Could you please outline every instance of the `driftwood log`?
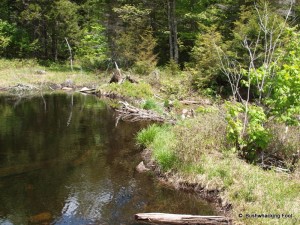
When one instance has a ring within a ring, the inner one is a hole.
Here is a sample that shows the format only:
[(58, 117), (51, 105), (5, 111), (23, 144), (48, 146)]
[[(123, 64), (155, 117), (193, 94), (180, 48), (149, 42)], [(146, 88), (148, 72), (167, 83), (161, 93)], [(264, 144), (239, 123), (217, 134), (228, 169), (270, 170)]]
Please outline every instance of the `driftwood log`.
[(97, 90), (95, 88), (91, 88), (83, 87), (83, 88), (79, 90), (79, 92), (87, 94), (96, 94)]
[(125, 121), (135, 122), (138, 121), (146, 120), (160, 122), (164, 122), (165, 120), (165, 118), (157, 113), (150, 110), (146, 110), (135, 107), (131, 105), (127, 102), (119, 101), (119, 102), (122, 106), (121, 108), (116, 110), (119, 114), (118, 119), (117, 117), (117, 122), (121, 119)]
[(194, 215), (176, 214), (154, 213), (140, 213), (135, 215), (135, 218), (137, 221), (152, 224), (171, 224), (178, 225), (176, 224), (195, 225), (227, 225), (232, 224), (232, 220), (222, 216), (200, 216)]

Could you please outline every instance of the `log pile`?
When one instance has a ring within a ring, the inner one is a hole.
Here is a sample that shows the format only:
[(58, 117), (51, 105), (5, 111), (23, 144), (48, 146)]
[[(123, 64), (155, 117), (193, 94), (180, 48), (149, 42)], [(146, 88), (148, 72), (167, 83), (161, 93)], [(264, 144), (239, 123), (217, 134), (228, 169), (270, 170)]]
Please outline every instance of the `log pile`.
[(140, 222), (143, 222), (151, 224), (171, 224), (178, 225), (176, 224), (195, 225), (228, 225), (232, 224), (232, 220), (228, 218), (221, 216), (205, 216), (178, 214), (153, 213), (140, 213), (135, 215), (135, 219)]
[(119, 101), (119, 102), (122, 106), (121, 108), (116, 110), (119, 114), (117, 121), (120, 119), (127, 121), (133, 122), (146, 120), (159, 122), (163, 122), (167, 119), (157, 113), (150, 110), (146, 110), (135, 107), (131, 105), (127, 102)]

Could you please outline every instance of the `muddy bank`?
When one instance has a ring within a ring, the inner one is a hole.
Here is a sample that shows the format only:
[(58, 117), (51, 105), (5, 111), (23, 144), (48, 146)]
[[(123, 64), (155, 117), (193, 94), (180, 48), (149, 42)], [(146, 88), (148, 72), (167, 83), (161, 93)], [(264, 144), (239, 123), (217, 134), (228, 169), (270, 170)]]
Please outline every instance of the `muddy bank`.
[(213, 205), (218, 213), (221, 215), (231, 218), (231, 213), (232, 205), (224, 200), (221, 196), (221, 190), (213, 189), (207, 189), (205, 183), (196, 183), (198, 182), (193, 183), (189, 181), (183, 177), (173, 172), (166, 173), (161, 170), (158, 164), (154, 161), (152, 157), (152, 150), (147, 148), (142, 151), (141, 155), (145, 168), (141, 170), (137, 166), (137, 170), (139, 170), (142, 172), (152, 171), (160, 182), (162, 184), (171, 188), (181, 191), (195, 193), (198, 197), (207, 201)]

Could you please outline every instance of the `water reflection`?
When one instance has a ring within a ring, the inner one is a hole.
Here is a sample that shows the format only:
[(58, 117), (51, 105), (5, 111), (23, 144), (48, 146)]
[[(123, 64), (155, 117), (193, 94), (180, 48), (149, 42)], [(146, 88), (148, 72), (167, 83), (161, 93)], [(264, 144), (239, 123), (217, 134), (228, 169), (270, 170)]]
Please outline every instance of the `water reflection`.
[(76, 95), (56, 94), (21, 99), (14, 97), (0, 97), (0, 224), (130, 224), (134, 224), (133, 217), (135, 213), (156, 211), (161, 212), (203, 214), (210, 214), (214, 213), (206, 203), (196, 200), (193, 195), (176, 192), (163, 187), (154, 181), (151, 175), (137, 174), (134, 169), (140, 160), (139, 151), (134, 144), (133, 135), (145, 124), (137, 123), (133, 124), (122, 122), (115, 128), (115, 116), (103, 101), (90, 96)]

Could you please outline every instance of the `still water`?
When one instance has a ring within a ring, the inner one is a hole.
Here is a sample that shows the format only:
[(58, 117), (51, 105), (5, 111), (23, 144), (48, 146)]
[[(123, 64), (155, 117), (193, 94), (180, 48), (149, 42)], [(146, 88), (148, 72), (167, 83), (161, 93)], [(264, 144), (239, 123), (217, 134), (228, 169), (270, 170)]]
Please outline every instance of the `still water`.
[(151, 174), (138, 174), (134, 169), (140, 160), (140, 149), (135, 145), (134, 136), (136, 132), (147, 125), (140, 123), (129, 123), (120, 121), (116, 128), (114, 112), (103, 101), (91, 96), (76, 94), (69, 95), (61, 93), (21, 98), (14, 96), (0, 96), (0, 224), (6, 225), (17, 224), (66, 224), (75, 225), (98, 224), (136, 224), (132, 215), (141, 212), (158, 212), (200, 214), (215, 214), (212, 209), (207, 203), (197, 200), (193, 195), (172, 190), (159, 184)]

